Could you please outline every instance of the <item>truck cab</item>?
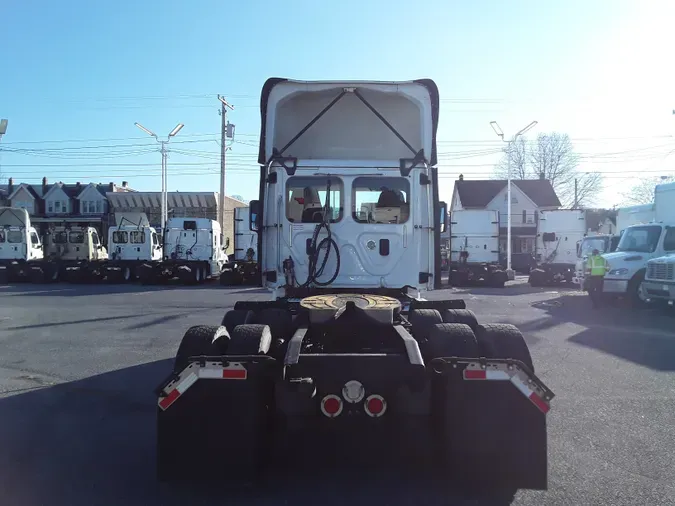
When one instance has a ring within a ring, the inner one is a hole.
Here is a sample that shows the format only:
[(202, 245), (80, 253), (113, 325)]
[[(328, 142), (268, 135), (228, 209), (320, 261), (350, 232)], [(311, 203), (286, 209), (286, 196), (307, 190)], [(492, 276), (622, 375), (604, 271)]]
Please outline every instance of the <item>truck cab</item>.
[(66, 226), (57, 226), (49, 229), (45, 237), (45, 256), (50, 259), (69, 262), (84, 261), (99, 261), (107, 259), (107, 252), (105, 247), (101, 243), (97, 230), (92, 227)]
[(276, 298), (298, 297), (324, 289), (381, 291), (423, 291), (440, 287), (441, 276), (440, 235), (447, 224), (447, 206), (438, 200), (435, 142), (438, 115), (436, 86), (425, 80), (393, 84), (382, 82), (305, 82), (286, 80), (269, 80), (263, 91), (263, 117), (260, 155), (261, 173), (260, 198), (250, 203), (251, 230), (258, 232), (258, 247), (263, 286), (271, 290)]
[(605, 234), (597, 234), (584, 237), (577, 245), (577, 261), (575, 267), (575, 275), (572, 282), (585, 290), (585, 272), (587, 259), (592, 254), (593, 250), (597, 249), (601, 255), (615, 251), (620, 240), (620, 236)]
[(28, 212), (22, 208), (0, 207), (0, 278), (9, 281), (23, 278), (29, 275), (29, 263), (42, 260), (44, 256), (43, 245), (35, 228), (31, 226), (30, 218)]
[(125, 226), (118, 226), (110, 227), (108, 231), (108, 243), (110, 251), (110, 260), (121, 261), (136, 261), (143, 260), (160, 261), (162, 258), (162, 248), (159, 237), (155, 229), (151, 227)]

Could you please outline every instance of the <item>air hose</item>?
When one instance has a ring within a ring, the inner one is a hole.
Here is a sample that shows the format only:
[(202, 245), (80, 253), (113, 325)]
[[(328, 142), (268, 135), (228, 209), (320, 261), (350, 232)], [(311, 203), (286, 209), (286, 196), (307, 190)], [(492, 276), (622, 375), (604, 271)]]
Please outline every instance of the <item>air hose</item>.
[[(338, 275), (340, 270), (340, 254), (338, 246), (331, 234), (329, 213), (331, 208), (330, 201), (330, 192), (331, 184), (330, 179), (328, 179), (326, 191), (326, 199), (321, 221), (315, 228), (310, 245), (310, 250), (308, 268), (308, 276), (306, 281), (301, 287), (306, 288), (313, 284), (320, 287), (327, 286), (334, 282)], [(334, 249), (336, 256), (336, 267), (332, 277), (327, 281), (321, 282), (316, 279), (322, 276), (332, 249)], [(320, 241), (317, 241), (322, 228), (326, 229), (327, 236)], [(320, 251), (325, 248), (326, 251), (320, 266), (318, 269)]]

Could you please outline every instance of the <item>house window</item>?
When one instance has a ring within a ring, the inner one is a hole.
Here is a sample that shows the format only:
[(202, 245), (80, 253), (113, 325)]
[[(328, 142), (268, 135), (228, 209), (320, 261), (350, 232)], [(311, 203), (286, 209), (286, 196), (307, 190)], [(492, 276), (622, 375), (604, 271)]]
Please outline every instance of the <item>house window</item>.
[(96, 200), (94, 201), (82, 201), (81, 206), (82, 210), (82, 214), (103, 214), (103, 204), (102, 200)]
[(61, 201), (58, 200), (54, 201), (48, 201), (47, 206), (47, 212), (50, 214), (61, 214), (66, 213), (68, 208), (67, 201)]
[[(511, 198), (511, 203), (513, 204), (517, 204), (518, 202), (518, 200), (516, 196), (515, 196), (512, 191)], [(504, 197), (504, 202), (507, 203), (508, 201), (508, 193), (506, 193)]]
[(17, 208), (22, 208), (26, 209), (31, 215), (33, 212), (33, 203), (30, 201), (15, 201), (12, 203), (12, 207)]

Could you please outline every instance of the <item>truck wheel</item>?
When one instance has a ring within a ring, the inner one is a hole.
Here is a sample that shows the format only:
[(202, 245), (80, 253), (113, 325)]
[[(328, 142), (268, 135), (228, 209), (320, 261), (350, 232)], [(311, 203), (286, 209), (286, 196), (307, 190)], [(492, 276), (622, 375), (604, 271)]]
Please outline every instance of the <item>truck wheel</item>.
[(285, 354), (286, 344), (292, 337), (294, 332), (293, 319), (291, 314), (285, 310), (277, 308), (266, 308), (259, 312), (255, 319), (256, 323), (266, 325), (270, 327), (272, 338), (271, 349), (270, 353), (278, 360), (282, 360)]
[(247, 310), (238, 310), (234, 309), (226, 312), (222, 320), (221, 325), (227, 328), (228, 332), (232, 334), (236, 326), (245, 324), (250, 323), (254, 320), (254, 315), (253, 311)]
[(219, 281), (221, 286), (231, 286), (234, 284), (233, 281), (233, 275), (234, 275), (233, 271), (229, 270), (223, 270), (220, 275)]
[(478, 346), (475, 334), (469, 325), (458, 323), (440, 323), (430, 327), (428, 342), (426, 348), (430, 358), (451, 357), (451, 356), (462, 357), (476, 357), (479, 355), (478, 350)]
[(530, 271), (528, 282), (532, 287), (539, 287), (544, 286), (544, 282), (546, 275), (545, 271), (538, 269), (534, 269)]
[(30, 279), (31, 283), (37, 284), (41, 284), (45, 283), (46, 275), (43, 267), (39, 267), (30, 270)]
[(641, 308), (647, 306), (646, 297), (641, 283), (644, 281), (645, 271), (640, 271), (629, 281), (627, 293), (631, 306), (635, 308)]
[(412, 328), (412, 333), (414, 337), (419, 343), (428, 340), (432, 325), (443, 323), (443, 319), (439, 311), (432, 309), (413, 309), (410, 313), (408, 319)]
[(227, 355), (264, 355), (268, 353), (270, 349), (272, 341), (272, 335), (269, 326), (258, 324), (244, 324), (236, 327), (231, 335), (227, 350)]
[(534, 367), (530, 352), (522, 334), (518, 328), (510, 324), (483, 324), (476, 327), (476, 335), (481, 354), (488, 358), (514, 359), (523, 362), (534, 373)]
[(175, 357), (174, 366), (174, 372), (179, 372), (187, 366), (189, 357), (203, 355), (210, 355), (214, 356), (223, 355), (227, 347), (227, 342), (230, 338), (226, 328), (222, 326), (197, 325), (189, 328), (182, 339)]
[(473, 311), (464, 309), (448, 309), (443, 312), (442, 317), (443, 323), (459, 323), (468, 325), (474, 332), (478, 325), (477, 318)]
[(490, 278), (490, 286), (496, 288), (503, 288), (508, 278), (505, 271), (498, 270), (493, 272)]

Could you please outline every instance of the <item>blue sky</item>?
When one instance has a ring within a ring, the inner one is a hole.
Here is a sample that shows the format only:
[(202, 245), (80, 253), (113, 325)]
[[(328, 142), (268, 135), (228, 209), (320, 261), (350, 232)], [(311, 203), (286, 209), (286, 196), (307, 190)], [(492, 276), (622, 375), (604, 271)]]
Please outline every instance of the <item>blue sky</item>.
[(259, 93), (266, 78), (273, 76), (309, 79), (335, 78), (393, 80), (429, 77), (438, 82), (441, 98), (439, 146), (442, 181), (441, 196), (449, 201), (454, 178), (461, 172), (469, 179), (489, 176), (501, 145), (488, 124), (495, 119), (508, 135), (535, 119), (540, 123), (531, 133), (557, 131), (570, 134), (582, 159), (581, 170), (605, 172), (605, 188), (597, 204), (618, 205), (620, 193), (639, 175), (658, 175), (675, 172), (675, 137), (675, 82), (669, 26), (675, 14), (673, 2), (608, 1), (421, 1), (379, 0), (218, 2), (214, 0), (143, 2), (124, 0), (113, 2), (25, 0), (1, 2), (0, 116), (10, 120), (0, 159), (3, 176), (37, 184), (45, 174), (51, 181), (125, 181), (140, 190), (160, 190), (159, 155), (155, 141), (134, 127), (135, 121), (164, 136), (180, 121), (186, 125), (170, 146), (168, 190), (219, 191), (219, 120), (216, 94), (223, 94), (236, 106), (227, 118), (236, 125), (236, 136), (228, 155), (227, 194), (255, 198), (257, 190), (256, 154), (259, 129)]

